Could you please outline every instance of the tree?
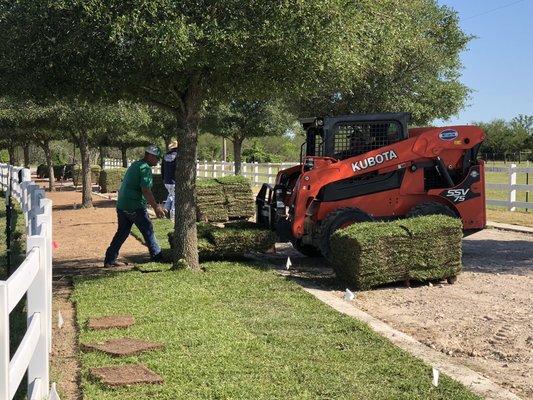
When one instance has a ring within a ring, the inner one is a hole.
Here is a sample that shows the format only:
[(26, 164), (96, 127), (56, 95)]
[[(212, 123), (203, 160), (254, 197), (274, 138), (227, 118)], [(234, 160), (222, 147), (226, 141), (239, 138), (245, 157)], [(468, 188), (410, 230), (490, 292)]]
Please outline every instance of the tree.
[(212, 133), (230, 139), (233, 143), (234, 162), (236, 175), (241, 174), (242, 154), (242, 145), (244, 140), (248, 138), (255, 138), (265, 136), (282, 135), (291, 127), (294, 122), (295, 118), (285, 110), (284, 106), (279, 101), (259, 100), (252, 101), (244, 100), (233, 100), (226, 103), (220, 103), (208, 108), (204, 120), (205, 128)]
[[(218, 2), (203, 0), (192, 2), (166, 2), (151, 0), (122, 1), (118, 0), (99, 1), (83, 0), (68, 2), (61, 0), (19, 0), (0, 3), (0, 91), (7, 93), (85, 95), (93, 98), (101, 96), (126, 96), (155, 104), (173, 114), (176, 118), (179, 162), (176, 171), (177, 180), (174, 261), (176, 266), (182, 257), (192, 269), (199, 269), (195, 212), (196, 155), (199, 119), (204, 101), (234, 98), (237, 93), (245, 93), (248, 99), (264, 99), (284, 95), (291, 98), (316, 97), (322, 88), (338, 87), (343, 89), (356, 78), (362, 83), (368, 65), (376, 56), (383, 62), (395, 46), (381, 41), (384, 22), (408, 18), (409, 6), (401, 7), (401, 15), (396, 10), (399, 3), (395, 0), (348, 2), (341, 0), (310, 0), (295, 2), (274, 2), (267, 0), (248, 2), (233, 0)], [(439, 44), (431, 39), (432, 31), (421, 30), (417, 25), (407, 38), (425, 38), (435, 45)], [(421, 8), (436, 9), (436, 4), (429, 0), (411, 0), (404, 2)], [(391, 31), (401, 43), (403, 27), (396, 24)]]
[(351, 113), (408, 112), (412, 115), (412, 123), (420, 125), (428, 124), (435, 119), (446, 119), (460, 111), (464, 106), (470, 90), (459, 81), (461, 69), (460, 55), (465, 49), (471, 38), (460, 29), (458, 16), (456, 12), (431, 0), (411, 0), (407, 1), (374, 1), (361, 4), (368, 18), (363, 21), (357, 39), (365, 44), (362, 53), (364, 60), (361, 68), (344, 75), (344, 81), (328, 80), (320, 82), (318, 96), (310, 96), (302, 100), (298, 99), (294, 106), (300, 115), (311, 116), (336, 115)]
[(120, 148), (123, 168), (127, 168), (128, 164), (127, 155), (127, 150), (134, 147), (146, 146), (150, 144), (150, 140), (148, 128), (152, 122), (149, 108), (145, 105), (123, 101), (119, 101), (118, 103), (110, 106), (108, 112), (108, 123), (106, 127), (107, 134), (102, 137), (98, 144), (101, 148), (104, 146)]

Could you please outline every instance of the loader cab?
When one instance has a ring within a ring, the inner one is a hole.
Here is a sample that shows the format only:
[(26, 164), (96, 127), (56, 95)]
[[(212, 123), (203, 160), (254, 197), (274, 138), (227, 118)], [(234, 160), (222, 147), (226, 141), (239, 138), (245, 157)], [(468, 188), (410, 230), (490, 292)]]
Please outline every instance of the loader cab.
[(361, 154), (404, 140), (408, 138), (408, 125), (410, 118), (410, 113), (384, 113), (380, 114), (353, 114), (335, 117), (313, 118), (308, 118), (300, 120), (306, 133), (306, 141), (302, 146), (302, 154), (305, 146), (305, 156), (329, 157), (341, 160)]

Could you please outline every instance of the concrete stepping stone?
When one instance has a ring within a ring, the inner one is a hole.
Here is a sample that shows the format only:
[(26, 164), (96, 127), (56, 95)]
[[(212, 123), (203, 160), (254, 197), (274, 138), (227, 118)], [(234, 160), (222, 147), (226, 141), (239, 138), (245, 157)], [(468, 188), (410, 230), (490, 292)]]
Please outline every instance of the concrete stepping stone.
[(130, 364), (132, 365), (113, 366), (93, 368), (90, 369), (90, 374), (94, 377), (98, 379), (104, 384), (108, 386), (115, 387), (126, 386), (138, 384), (161, 384), (164, 382), (163, 378), (142, 364)]
[(122, 338), (116, 339), (109, 340), (103, 343), (82, 344), (84, 349), (93, 350), (97, 350), (116, 357), (133, 355), (152, 350), (160, 349), (164, 347), (163, 344), (159, 343), (130, 338)]
[(100, 330), (116, 328), (126, 328), (134, 324), (135, 320), (133, 316), (129, 315), (116, 315), (112, 316), (94, 317), (89, 318), (87, 326), (89, 330)]

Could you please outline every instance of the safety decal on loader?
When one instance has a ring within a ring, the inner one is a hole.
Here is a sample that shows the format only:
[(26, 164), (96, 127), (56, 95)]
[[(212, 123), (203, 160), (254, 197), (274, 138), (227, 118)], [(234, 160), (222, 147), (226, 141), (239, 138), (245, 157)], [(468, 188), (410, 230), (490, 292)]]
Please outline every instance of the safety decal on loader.
[(389, 161), (398, 158), (397, 154), (393, 150), (389, 150), (375, 156), (368, 157), (363, 160), (352, 163), (352, 168), (354, 172), (360, 171), (376, 165), (381, 164), (386, 161)]

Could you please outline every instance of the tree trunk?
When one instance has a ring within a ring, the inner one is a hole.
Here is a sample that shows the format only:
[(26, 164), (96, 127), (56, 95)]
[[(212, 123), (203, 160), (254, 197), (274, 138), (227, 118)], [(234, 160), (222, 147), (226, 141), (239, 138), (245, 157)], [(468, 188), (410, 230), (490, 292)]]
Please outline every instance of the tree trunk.
[(165, 137), (164, 139), (166, 151), (168, 152), (170, 149), (171, 137)]
[(18, 164), (18, 160), (17, 160), (15, 148), (13, 145), (8, 145), (9, 164), (15, 166)]
[(42, 147), (45, 154), (46, 164), (48, 169), (49, 179), (49, 190), (51, 191), (55, 191), (55, 179), (53, 165), (52, 160), (52, 156), (50, 146), (50, 140), (46, 140), (42, 143)]
[(244, 140), (244, 138), (239, 136), (235, 136), (233, 139), (234, 160), (235, 174), (236, 175), (240, 175), (241, 173), (242, 161), (242, 144)]
[(105, 150), (104, 146), (99, 146), (99, 165), (102, 170), (104, 169), (105, 159)]
[(198, 131), (201, 96), (198, 77), (194, 77), (191, 81), (187, 90), (182, 99), (182, 107), (176, 111), (177, 129), (177, 137), (180, 144), (177, 150), (177, 160), (175, 174), (175, 217), (173, 262), (174, 268), (184, 267), (183, 260), (187, 267), (194, 270), (200, 270), (197, 235), (196, 216), (196, 164)]
[(24, 168), (29, 168), (30, 166), (30, 148), (29, 144), (24, 144), (23, 147)]
[(127, 149), (128, 148), (122, 147), (119, 149), (121, 150), (122, 166), (122, 167), (127, 168), (128, 166)]
[(92, 207), (92, 186), (91, 177), (90, 158), (90, 154), (87, 134), (83, 131), (79, 136), (79, 144), (81, 161), (82, 171), (81, 169), (82, 179), (82, 208), (88, 208)]

